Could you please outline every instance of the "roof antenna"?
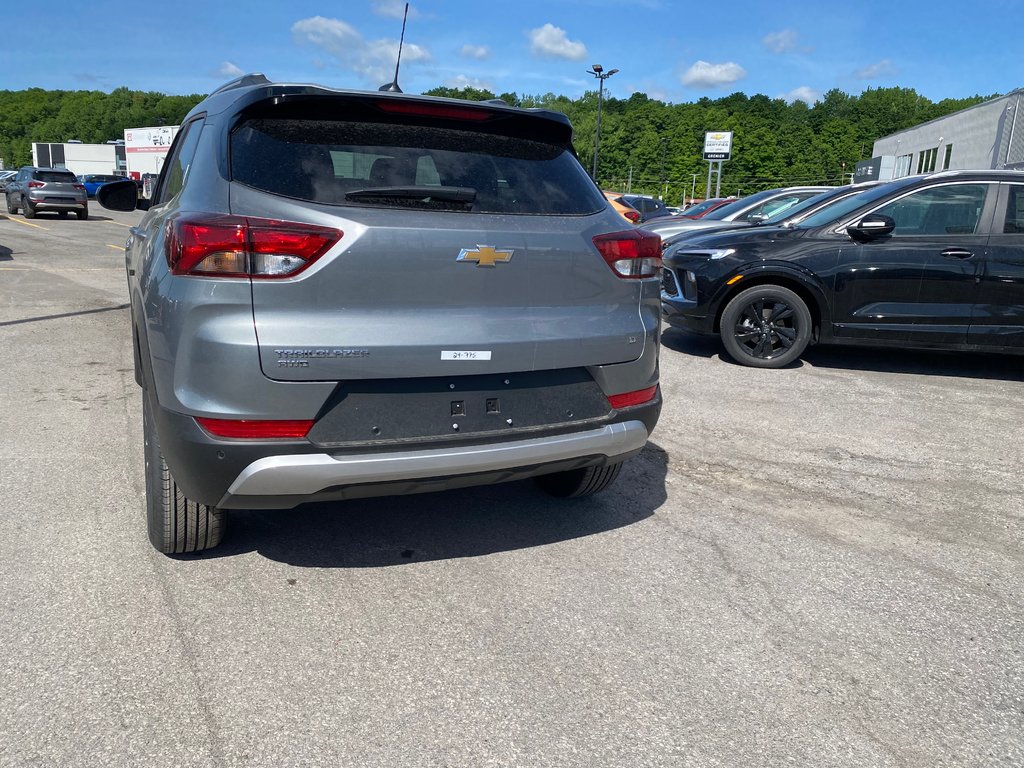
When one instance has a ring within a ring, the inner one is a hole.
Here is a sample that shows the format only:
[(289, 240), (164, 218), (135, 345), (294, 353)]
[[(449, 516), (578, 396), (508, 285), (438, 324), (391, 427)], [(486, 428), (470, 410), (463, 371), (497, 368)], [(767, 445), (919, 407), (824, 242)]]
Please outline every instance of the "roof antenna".
[(398, 76), (405, 31), (409, 5), (408, 1), (405, 6), (402, 29), (394, 78), (392, 82), (380, 86), (378, 90), (385, 92), (403, 93), (398, 83)]

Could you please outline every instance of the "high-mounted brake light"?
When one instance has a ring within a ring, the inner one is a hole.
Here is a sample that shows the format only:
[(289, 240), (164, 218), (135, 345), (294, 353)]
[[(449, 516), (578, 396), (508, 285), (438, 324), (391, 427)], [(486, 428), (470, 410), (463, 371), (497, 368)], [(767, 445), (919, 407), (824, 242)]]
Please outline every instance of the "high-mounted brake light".
[(649, 402), (655, 398), (657, 390), (657, 385), (644, 389), (616, 395), (612, 395), (608, 397), (609, 403), (613, 408), (618, 409), (638, 405)]
[(462, 120), (482, 121), (494, 116), (491, 111), (438, 104), (428, 104), (413, 102), (383, 100), (376, 103), (382, 111), (391, 113)]
[(592, 239), (596, 247), (615, 274), (623, 279), (639, 279), (657, 276), (662, 265), (661, 252), (661, 239), (659, 235), (640, 229), (597, 235)]
[(167, 222), (165, 236), (165, 249), (167, 260), (173, 274), (214, 277), (249, 277), (259, 279), (269, 279), (295, 276), (312, 264), (342, 238), (343, 233), (339, 230), (309, 224), (224, 215), (192, 216), (187, 215)]
[(236, 420), (195, 417), (195, 421), (207, 432), (213, 436), (234, 439), (304, 439), (315, 422), (311, 420)]

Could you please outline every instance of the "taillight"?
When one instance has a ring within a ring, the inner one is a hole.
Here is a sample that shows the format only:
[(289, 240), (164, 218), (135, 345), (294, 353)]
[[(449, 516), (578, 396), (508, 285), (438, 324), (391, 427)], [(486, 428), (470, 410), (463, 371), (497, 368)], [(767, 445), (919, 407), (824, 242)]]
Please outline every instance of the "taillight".
[(608, 397), (609, 403), (613, 408), (618, 409), (638, 405), (649, 402), (655, 398), (657, 390), (657, 385), (644, 389), (616, 395), (612, 395)]
[(33, 180), (28, 182), (26, 186), (29, 188), (40, 188), (45, 186), (44, 182), (43, 182)]
[(236, 420), (195, 417), (195, 421), (207, 432), (213, 436), (234, 439), (304, 439), (315, 422), (311, 420)]
[(653, 277), (657, 275), (662, 265), (661, 254), (661, 239), (659, 235), (640, 229), (597, 235), (592, 239), (596, 247), (615, 274), (624, 279), (639, 279)]
[(631, 210), (624, 212), (624, 215), (630, 222), (635, 224), (638, 223), (641, 217), (639, 212)]
[(262, 279), (289, 277), (299, 274), (330, 249), (344, 234), (339, 230), (309, 224), (223, 215), (186, 216), (167, 222), (165, 236), (165, 249), (167, 260), (173, 274), (218, 277), (248, 277)]
[(86, 189), (84, 185), (79, 183), (76, 183), (72, 185), (74, 189), (85, 191), (85, 188)]

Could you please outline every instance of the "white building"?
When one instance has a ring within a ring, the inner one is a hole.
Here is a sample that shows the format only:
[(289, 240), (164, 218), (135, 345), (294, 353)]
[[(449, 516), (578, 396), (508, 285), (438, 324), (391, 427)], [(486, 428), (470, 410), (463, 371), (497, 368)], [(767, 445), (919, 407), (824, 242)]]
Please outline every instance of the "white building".
[(857, 164), (855, 181), (884, 180), (941, 170), (976, 170), (1024, 168), (1024, 115), (1019, 114), (1024, 105), (1024, 89), (1018, 89), (1008, 94), (879, 139), (874, 143), (872, 159)]
[(158, 175), (178, 130), (178, 126), (157, 126), (125, 129), (123, 143), (87, 144), (77, 142), (55, 143), (37, 142), (32, 145), (33, 166), (47, 168), (64, 168), (78, 175), (97, 173), (123, 175), (136, 179), (147, 173)]

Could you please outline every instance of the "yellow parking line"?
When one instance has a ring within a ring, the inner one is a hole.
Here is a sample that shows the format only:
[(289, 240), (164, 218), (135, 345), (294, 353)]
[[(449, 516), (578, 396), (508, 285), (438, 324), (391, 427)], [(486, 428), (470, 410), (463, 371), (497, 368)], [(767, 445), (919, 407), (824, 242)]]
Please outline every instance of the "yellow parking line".
[(47, 230), (49, 228), (43, 227), (40, 225), (17, 218), (4, 217), (9, 221), (41, 229)]
[(108, 247), (121, 251), (124, 251), (124, 246), (122, 245), (117, 245), (107, 244)]

